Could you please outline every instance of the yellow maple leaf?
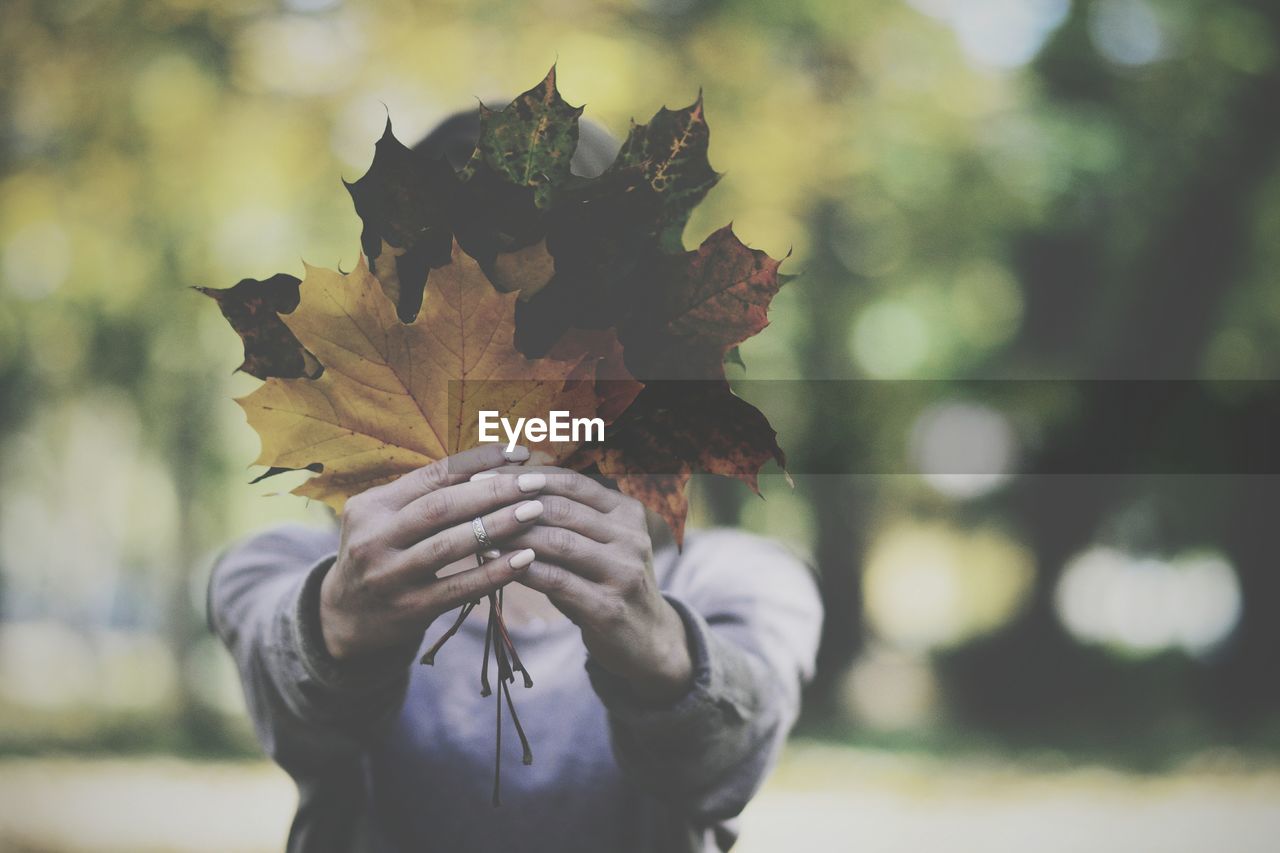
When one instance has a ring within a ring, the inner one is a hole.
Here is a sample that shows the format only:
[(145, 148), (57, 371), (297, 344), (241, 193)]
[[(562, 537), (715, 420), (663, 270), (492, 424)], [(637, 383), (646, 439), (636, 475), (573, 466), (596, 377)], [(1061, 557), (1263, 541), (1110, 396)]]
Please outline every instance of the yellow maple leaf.
[[(575, 417), (594, 417), (600, 404), (594, 388), (595, 362), (590, 357), (526, 359), (514, 346), (516, 292), (503, 293), (494, 288), (475, 260), (461, 251), (455, 242), (450, 263), (432, 271), (422, 307), (413, 323), (401, 323), (391, 300), (363, 261), (349, 274), (307, 265), (298, 308), (281, 318), (302, 345), (324, 368), (319, 378), (271, 379), (238, 401), (263, 444), (255, 464), (292, 470), (320, 464), (322, 471), (295, 489), (294, 493), (321, 500), (340, 511), (349, 497), (429, 463), (478, 444), (478, 411), (493, 410), (503, 417), (544, 416), (555, 409), (572, 412)], [(537, 462), (558, 465), (578, 448), (571, 442), (544, 442), (534, 448)]]

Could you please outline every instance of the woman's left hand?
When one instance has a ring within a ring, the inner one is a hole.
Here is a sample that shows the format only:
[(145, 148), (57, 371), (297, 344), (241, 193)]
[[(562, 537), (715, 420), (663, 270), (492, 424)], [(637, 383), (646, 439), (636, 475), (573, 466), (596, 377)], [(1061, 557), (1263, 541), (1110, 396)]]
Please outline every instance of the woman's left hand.
[(625, 680), (640, 699), (657, 704), (671, 701), (686, 693), (692, 679), (692, 664), (683, 619), (660, 593), (653, 568), (653, 553), (643, 505), (577, 472), (555, 467), (519, 467), (496, 473), (544, 472), (548, 481), (538, 497), (545, 509), (535, 524), (500, 543), (503, 549), (532, 548), (537, 556), (517, 582), (543, 593), (580, 628), (585, 645), (592, 658), (607, 670)]

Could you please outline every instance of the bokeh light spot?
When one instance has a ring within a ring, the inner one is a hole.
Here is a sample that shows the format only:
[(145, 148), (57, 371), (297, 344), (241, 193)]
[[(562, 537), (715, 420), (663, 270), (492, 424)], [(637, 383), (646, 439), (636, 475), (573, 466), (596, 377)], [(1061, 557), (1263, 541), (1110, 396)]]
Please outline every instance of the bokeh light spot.
[(900, 300), (886, 299), (874, 303), (865, 308), (854, 323), (850, 339), (851, 354), (860, 367), (873, 378), (907, 378), (918, 373), (930, 356), (929, 330), (925, 320), (914, 307)]
[(1138, 66), (1148, 64), (1161, 58), (1166, 51), (1165, 41), (1157, 14), (1145, 0), (1099, 0), (1090, 6), (1088, 24), (1091, 41), (1100, 54), (1112, 63), (1124, 66)]
[(913, 462), (923, 479), (938, 492), (955, 498), (972, 498), (991, 492), (1009, 479), (1013, 471), (1017, 453), (1017, 442), (1012, 426), (1003, 415), (990, 407), (966, 402), (952, 402), (931, 406), (919, 415), (911, 429), (910, 450)]
[(939, 703), (939, 690), (936, 678), (927, 658), (874, 641), (856, 660), (847, 674), (842, 699), (851, 718), (864, 725), (883, 731), (898, 731), (920, 728), (934, 721)]
[(1011, 68), (1025, 65), (1035, 57), (1047, 39), (1065, 19), (1070, 7), (1070, 0), (909, 0), (912, 6), (929, 15), (945, 22), (952, 28), (965, 54), (977, 64), (999, 68)]
[(1242, 601), (1239, 581), (1233, 566), (1221, 555), (1214, 552), (1186, 552), (1171, 560), (1150, 556), (1141, 556), (1099, 545), (1073, 558), (1066, 566), (1056, 588), (1056, 607), (1060, 620), (1079, 640), (1108, 646), (1135, 656), (1146, 656), (1177, 647), (1191, 654), (1207, 653), (1228, 637), (1239, 620)]
[(34, 301), (49, 297), (65, 282), (71, 270), (72, 249), (70, 241), (63, 227), (55, 221), (43, 220), (23, 225), (4, 242), (2, 267), (4, 281), (8, 291), (21, 299)]
[(868, 550), (862, 579), (867, 616), (876, 635), (903, 649), (923, 650), (954, 646), (1003, 625), (1016, 614), (1029, 593), (1034, 575), (1032, 556), (1025, 547), (994, 530), (961, 531), (945, 525), (908, 522), (896, 524), (879, 535)]

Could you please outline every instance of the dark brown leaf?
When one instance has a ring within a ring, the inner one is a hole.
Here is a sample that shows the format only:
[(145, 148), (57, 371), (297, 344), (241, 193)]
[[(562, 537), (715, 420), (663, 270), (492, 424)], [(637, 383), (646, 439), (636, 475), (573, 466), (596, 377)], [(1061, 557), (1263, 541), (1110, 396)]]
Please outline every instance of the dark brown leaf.
[(301, 344), (279, 317), (296, 309), (300, 300), (299, 289), (301, 281), (296, 277), (281, 273), (264, 280), (243, 279), (231, 288), (221, 289), (202, 287), (194, 288), (216, 300), (224, 317), (243, 340), (244, 360), (237, 369), (261, 379), (276, 378), (317, 378), (323, 370), (320, 364)]
[(622, 491), (637, 498), (665, 518), (678, 544), (682, 539), (687, 502), (683, 492), (692, 472), (710, 473), (740, 479), (758, 493), (758, 472), (771, 459), (785, 469), (785, 456), (767, 419), (755, 407), (733, 394), (726, 380), (714, 381), (661, 381), (648, 383), (634, 401), (606, 432), (606, 441), (593, 458), (602, 474), (616, 481)]
[(451, 212), (456, 205), (458, 181), (455, 171), (443, 157), (432, 158), (406, 147), (395, 137), (389, 119), (382, 136), (376, 144), (374, 159), (365, 175), (353, 183), (345, 183), (363, 224), (361, 243), (371, 268), (403, 322), (412, 322), (420, 307), (429, 270), (449, 263), (452, 243)]
[(640, 304), (623, 326), (622, 337), (631, 371), (641, 379), (723, 379), (726, 355), (739, 344), (762, 331), (768, 324), (767, 311), (780, 286), (779, 262), (760, 250), (748, 248), (735, 235), (730, 224), (711, 234), (697, 249), (674, 256), (665, 256), (654, 277), (654, 293)]

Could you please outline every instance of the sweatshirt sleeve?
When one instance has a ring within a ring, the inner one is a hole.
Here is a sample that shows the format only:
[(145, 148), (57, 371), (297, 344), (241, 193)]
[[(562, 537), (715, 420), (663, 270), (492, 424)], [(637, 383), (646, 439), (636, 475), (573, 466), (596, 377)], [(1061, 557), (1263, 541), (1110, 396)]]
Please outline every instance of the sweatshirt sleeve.
[(729, 530), (704, 531), (691, 539), (664, 585), (664, 595), (684, 620), (694, 667), (691, 690), (666, 708), (640, 705), (622, 682), (588, 659), (588, 673), (609, 714), (615, 752), (622, 769), (649, 792), (697, 820), (708, 823), (728, 820), (741, 812), (773, 766), (798, 715), (802, 686), (812, 677), (823, 613), (813, 577), (807, 566), (785, 548), (769, 540)]
[(208, 599), (210, 625), (231, 653), (239, 672), (248, 710), (260, 743), (269, 755), (301, 784), (347, 770), (359, 762), (363, 745), (375, 729), (393, 718), (402, 704), (408, 681), (409, 665), (416, 649), (399, 649), (376, 658), (347, 663), (335, 660), (326, 651), (319, 625), (319, 591), (322, 580), (336, 558), (336, 536), (327, 532), (292, 525), (260, 534), (232, 547), (218, 560), (211, 575)]

